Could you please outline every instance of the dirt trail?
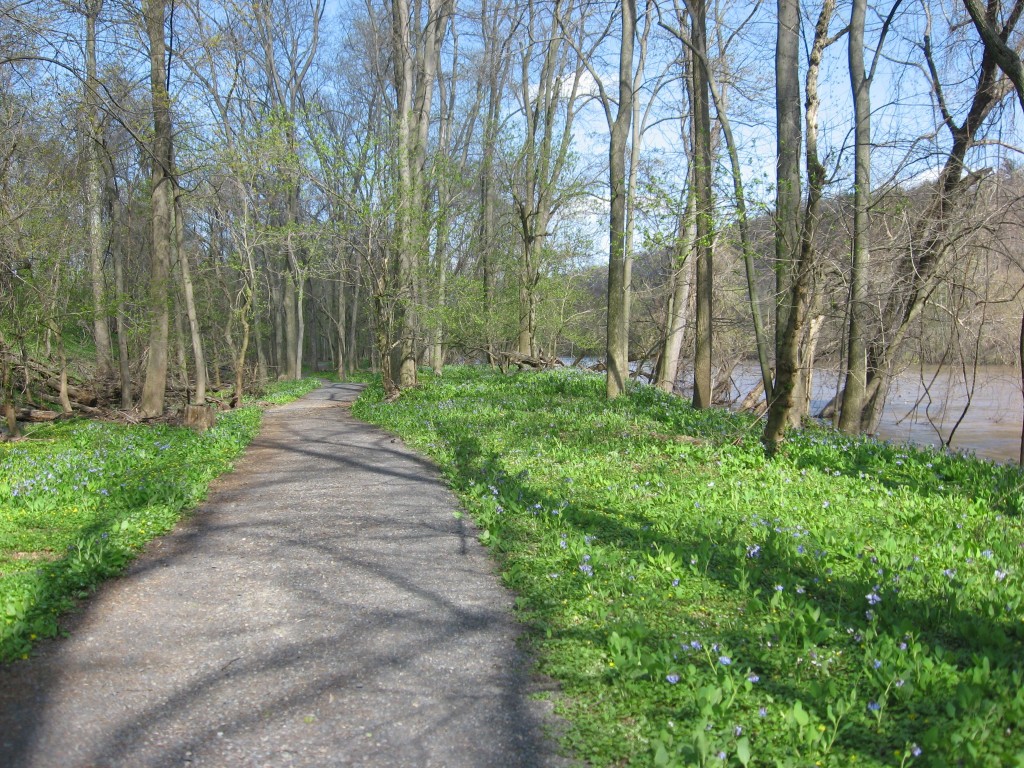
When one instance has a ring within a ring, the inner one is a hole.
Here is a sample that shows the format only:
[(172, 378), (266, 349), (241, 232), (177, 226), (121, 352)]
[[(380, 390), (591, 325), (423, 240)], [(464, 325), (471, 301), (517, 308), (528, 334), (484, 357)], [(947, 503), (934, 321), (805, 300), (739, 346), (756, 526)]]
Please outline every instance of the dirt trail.
[(192, 519), (150, 547), (125, 576), (103, 587), (73, 620), (70, 638), (45, 643), (30, 660), (0, 667), (0, 766), (218, 766), (516, 766), (563, 765), (541, 730), (551, 718), (547, 704), (535, 700), (527, 661), (517, 649), (509, 596), (499, 585), (490, 562), (433, 466), (393, 437), (353, 419), (345, 406), (359, 394), (357, 385), (333, 384), (267, 414), (263, 429), (233, 473), (220, 479)]

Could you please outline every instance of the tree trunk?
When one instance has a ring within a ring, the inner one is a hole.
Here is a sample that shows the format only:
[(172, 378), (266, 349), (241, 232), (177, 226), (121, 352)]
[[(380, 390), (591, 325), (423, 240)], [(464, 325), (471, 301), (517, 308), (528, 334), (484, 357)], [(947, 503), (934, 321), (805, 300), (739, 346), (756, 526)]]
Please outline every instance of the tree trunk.
[(184, 247), (184, 218), (179, 191), (174, 198), (175, 239), (181, 279), (195, 367), (195, 388), (192, 404), (200, 406), (205, 404), (207, 384), (206, 362), (196, 306), (189, 262)]
[(188, 370), (187, 357), (184, 336), (184, 326), (181, 302), (176, 292), (173, 298), (173, 312), (174, 348), (177, 365), (177, 376), (176, 385), (188, 390), (190, 385)]
[(171, 212), (173, 193), (172, 166), (172, 134), (169, 96), (166, 84), (167, 74), (164, 33), (166, 0), (144, 0), (144, 12), (150, 48), (150, 79), (154, 133), (152, 143), (152, 238), (149, 306), (150, 320), (149, 353), (140, 411), (144, 417), (150, 418), (162, 415), (167, 382), (169, 314), (168, 301), (168, 286), (172, 245)]
[[(766, 425), (762, 440), (768, 454), (774, 456), (787, 428), (799, 422), (804, 396), (801, 353), (801, 342), (810, 309), (816, 258), (815, 236), (819, 214), (818, 210), (826, 178), (826, 171), (819, 158), (817, 149), (819, 96), (818, 91), (818, 76), (823, 52), (829, 41), (828, 29), (836, 0), (825, 0), (818, 18), (808, 64), (806, 91), (806, 111), (808, 196), (799, 245), (799, 255), (791, 286), (784, 296), (786, 324), (776, 352), (776, 377)], [(785, 67), (777, 71), (777, 79), (798, 80), (797, 60), (783, 56)], [(782, 4), (798, 0), (780, 0), (780, 36), (784, 16)], [(785, 236), (784, 227), (776, 228), (776, 237)], [(784, 149), (781, 137), (779, 143), (780, 156)], [(790, 137), (786, 146), (795, 145)]]
[(609, 152), (609, 180), (610, 194), (607, 326), (606, 392), (609, 399), (615, 398), (624, 393), (629, 376), (628, 337), (629, 286), (626, 281), (627, 261), (625, 234), (627, 193), (626, 152), (633, 110), (633, 59), (636, 23), (636, 0), (621, 0), (621, 29), (619, 67), (619, 94), (616, 115), (610, 131)]
[(357, 273), (353, 286), (349, 310), (348, 337), (347, 347), (348, 351), (348, 364), (347, 371), (349, 375), (355, 373), (359, 362), (358, 358), (357, 341), (357, 326), (359, 307), (359, 302), (361, 281)]
[(776, 311), (775, 340), (777, 349), (782, 346), (787, 319), (791, 268), (799, 253), (799, 222), (801, 194), (800, 163), (801, 146), (799, 56), (800, 34), (800, 0), (777, 0), (777, 40), (775, 61), (776, 77), (776, 124), (777, 156), (775, 230)]
[(337, 310), (335, 327), (336, 335), (337, 358), (336, 372), (340, 380), (345, 381), (348, 369), (348, 359), (349, 353), (347, 339), (347, 327), (348, 315), (346, 282), (347, 278), (347, 267), (344, 255), (339, 248), (338, 258), (340, 265), (338, 273), (336, 297)]
[(282, 362), (284, 366), (284, 378), (295, 379), (301, 377), (295, 373), (298, 365), (298, 349), (297, 345), (298, 331), (298, 321), (296, 309), (296, 277), (291, 267), (290, 238), (286, 250), (284, 272), (282, 276), (283, 288), (284, 338), (285, 353)]
[(88, 240), (92, 297), (92, 315), (96, 354), (96, 378), (106, 383), (113, 376), (113, 364), (105, 298), (103, 267), (105, 236), (102, 217), (102, 200), (100, 147), (103, 141), (98, 102), (99, 92), (96, 56), (96, 23), (103, 6), (103, 0), (87, 0), (84, 7), (86, 26), (85, 56), (86, 76), (84, 88), (87, 129), (85, 144), (85, 176), (87, 240)]
[(663, 347), (659, 356), (658, 371), (656, 379), (656, 387), (666, 392), (673, 392), (677, 381), (679, 364), (685, 332), (690, 290), (689, 268), (693, 261), (689, 256), (695, 239), (694, 196), (692, 188), (687, 190), (685, 210), (681, 216), (670, 281), (671, 289), (666, 316)]
[(128, 410), (133, 407), (132, 388), (128, 341), (129, 334), (125, 304), (124, 253), (120, 240), (112, 247), (113, 255), (116, 297), (116, 323), (119, 360), (120, 396), (122, 410)]
[(711, 407), (713, 401), (712, 370), (712, 327), (714, 210), (712, 178), (714, 160), (711, 147), (711, 127), (709, 97), (710, 80), (707, 59), (706, 0), (697, 0), (689, 4), (693, 28), (694, 60), (694, 106), (693, 125), (694, 147), (694, 181), (696, 204), (696, 304), (693, 406), (698, 409)]
[(855, 144), (855, 181), (853, 211), (853, 237), (850, 280), (850, 294), (849, 323), (847, 335), (847, 369), (838, 426), (842, 431), (852, 434), (860, 432), (867, 377), (867, 326), (870, 320), (870, 308), (867, 295), (867, 277), (870, 261), (870, 211), (871, 191), (870, 160), (870, 81), (866, 76), (864, 62), (864, 34), (867, 0), (852, 0), (848, 55), (851, 87), (854, 104)]

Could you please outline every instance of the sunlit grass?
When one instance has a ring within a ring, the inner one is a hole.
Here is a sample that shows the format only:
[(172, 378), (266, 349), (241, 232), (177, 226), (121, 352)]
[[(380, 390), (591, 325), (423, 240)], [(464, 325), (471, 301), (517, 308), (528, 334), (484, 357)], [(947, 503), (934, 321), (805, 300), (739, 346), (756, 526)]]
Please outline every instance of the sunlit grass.
[(1024, 650), (1022, 478), (1018, 469), (811, 430), (792, 437), (776, 461), (766, 461), (759, 444), (760, 422), (721, 411), (696, 412), (680, 400), (639, 385), (613, 404), (603, 400), (603, 378), (577, 371), (504, 375), (483, 369), (451, 368), (386, 406), (379, 386), (368, 390), (353, 412), (393, 430), (437, 460), (472, 512), (530, 629), (541, 670), (561, 682), (560, 710), (573, 722), (565, 743), (593, 765), (1019, 765), (1024, 759)]

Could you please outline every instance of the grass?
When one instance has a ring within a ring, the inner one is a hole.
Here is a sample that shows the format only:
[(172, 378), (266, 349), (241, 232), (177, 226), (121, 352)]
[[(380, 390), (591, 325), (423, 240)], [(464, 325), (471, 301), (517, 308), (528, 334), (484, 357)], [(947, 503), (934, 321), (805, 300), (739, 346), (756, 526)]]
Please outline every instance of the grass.
[(793, 435), (775, 461), (766, 460), (758, 442), (760, 422), (718, 410), (697, 412), (681, 401), (640, 385), (611, 404), (604, 399), (604, 378), (573, 370), (505, 376), (485, 369), (453, 368), (386, 405), (379, 385), (368, 388), (353, 413), (392, 430), (437, 461), (477, 522), (481, 539), (497, 556), (539, 660), (540, 670), (560, 681), (559, 709), (570, 723), (565, 746), (590, 765), (719, 766), (1024, 766), (1024, 479), (1016, 468), (811, 429)]
[[(170, 530), (183, 515), (204, 497), (211, 479), (226, 471), (260, 429), (261, 410), (252, 404), (244, 408), (219, 414), (216, 426), (201, 435), (182, 427), (125, 425), (77, 419), (33, 427), (24, 441), (0, 445), (0, 662), (27, 657), (36, 640), (59, 634), (58, 617), (103, 580), (120, 572), (148, 541)], [(279, 382), (268, 387), (260, 402), (277, 403), (295, 399), (319, 385), (317, 378), (293, 382)]]

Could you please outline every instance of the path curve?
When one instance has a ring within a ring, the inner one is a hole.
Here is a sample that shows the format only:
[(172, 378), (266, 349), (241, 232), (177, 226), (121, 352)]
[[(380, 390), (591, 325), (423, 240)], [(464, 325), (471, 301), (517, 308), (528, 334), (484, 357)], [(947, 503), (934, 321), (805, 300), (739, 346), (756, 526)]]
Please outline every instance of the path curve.
[(435, 766), (458, 767), (564, 765), (542, 730), (551, 720), (548, 704), (536, 700), (527, 660), (516, 648), (517, 627), (489, 559), (433, 465), (392, 436), (351, 418), (346, 406), (359, 394), (359, 385), (330, 384), (293, 403), (268, 410), (261, 433), (232, 472), (215, 482), (209, 497), (188, 522), (150, 546), (124, 577), (105, 585), (73, 620), (71, 637), (42, 644), (32, 659), (0, 667), (0, 767), (165, 766)]

